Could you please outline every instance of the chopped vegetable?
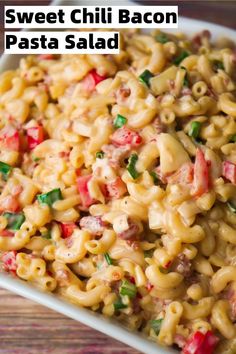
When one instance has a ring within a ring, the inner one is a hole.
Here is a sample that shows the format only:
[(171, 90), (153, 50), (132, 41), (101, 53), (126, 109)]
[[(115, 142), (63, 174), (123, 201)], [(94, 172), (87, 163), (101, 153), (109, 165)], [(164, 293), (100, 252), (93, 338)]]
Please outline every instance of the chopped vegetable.
[(85, 91), (91, 92), (95, 90), (97, 84), (106, 79), (106, 77), (98, 74), (95, 69), (94, 69), (90, 71), (82, 81), (82, 84)]
[(54, 55), (52, 54), (42, 54), (37, 56), (39, 61), (44, 60), (53, 60), (54, 59)]
[(140, 135), (136, 132), (130, 129), (125, 126), (123, 126), (115, 131), (111, 137), (111, 140), (114, 145), (119, 147), (120, 146), (128, 145), (132, 147), (136, 147), (142, 143), (142, 139)]
[(190, 129), (188, 134), (189, 136), (194, 138), (198, 138), (200, 131), (201, 127), (201, 123), (197, 121), (193, 121), (192, 123), (191, 121)]
[(77, 186), (80, 196), (83, 207), (85, 207), (86, 208), (95, 203), (95, 200), (90, 196), (88, 188), (88, 183), (92, 177), (92, 175), (86, 175), (77, 178)]
[(74, 230), (77, 226), (75, 223), (71, 222), (72, 223), (62, 223), (60, 224), (62, 232), (62, 238), (64, 238), (64, 239), (69, 237), (73, 234)]
[(1, 173), (4, 180), (6, 181), (8, 178), (12, 170), (12, 167), (9, 165), (5, 163), (0, 161), (0, 173)]
[(104, 156), (104, 152), (103, 151), (99, 151), (97, 152), (96, 153), (96, 158), (103, 159)]
[(44, 232), (41, 234), (41, 237), (48, 240), (51, 239), (51, 230), (48, 230)]
[(154, 76), (149, 70), (145, 70), (139, 77), (139, 81), (144, 84), (148, 86), (149, 88), (149, 86), (150, 82), (149, 84), (150, 79)]
[(108, 253), (106, 253), (105, 252), (104, 257), (108, 265), (112, 265), (112, 263), (113, 263), (111, 258), (110, 257)]
[(16, 129), (11, 126), (6, 126), (3, 130), (1, 135), (0, 140), (7, 149), (14, 151), (19, 151), (20, 149), (20, 137), (19, 133)]
[(222, 62), (217, 60), (216, 59), (213, 63), (215, 71), (216, 70), (220, 69), (223, 70), (224, 70), (224, 66)]
[(212, 331), (207, 331), (204, 335), (201, 331), (196, 331), (190, 338), (185, 345), (182, 351), (182, 354), (213, 354), (215, 348), (219, 340), (219, 338), (214, 335)]
[(114, 121), (114, 127), (117, 128), (121, 128), (123, 126), (127, 123), (127, 118), (126, 118), (123, 116), (119, 114), (118, 114)]
[(152, 249), (144, 251), (144, 257), (147, 258), (151, 258), (153, 256), (154, 250), (155, 249)]
[(137, 293), (137, 289), (136, 285), (133, 284), (127, 280), (124, 280), (121, 285), (120, 290), (120, 295), (125, 296), (126, 294), (129, 298), (133, 298), (135, 297)]
[(151, 328), (153, 329), (156, 335), (158, 335), (160, 331), (163, 320), (163, 318), (162, 318), (155, 320), (151, 320), (150, 323)]
[(129, 158), (128, 162), (127, 169), (129, 173), (133, 179), (137, 179), (140, 175), (141, 174), (137, 171), (135, 166), (138, 159), (138, 155), (136, 154), (132, 154)]
[(161, 33), (157, 35), (156, 36), (155, 38), (157, 42), (164, 44), (168, 42), (169, 40), (168, 36), (164, 33)]
[(28, 146), (30, 150), (34, 149), (36, 146), (43, 142), (44, 138), (44, 136), (43, 127), (40, 125), (33, 127), (27, 129), (26, 133), (27, 135)]
[(204, 154), (202, 150), (198, 148), (196, 154), (196, 156), (194, 166), (194, 175), (193, 180), (192, 195), (199, 197), (203, 194), (209, 191), (210, 178), (209, 175), (209, 167), (207, 162), (204, 156)]
[(176, 57), (173, 61), (174, 64), (178, 66), (185, 58), (189, 56), (189, 53), (186, 51), (182, 51), (179, 56)]
[(174, 173), (166, 177), (166, 179), (167, 183), (172, 184), (183, 184), (183, 185), (192, 183), (193, 179), (194, 169), (194, 165), (190, 162), (186, 162)]
[(41, 205), (42, 204), (46, 204), (50, 206), (52, 206), (55, 201), (63, 199), (62, 198), (61, 190), (58, 187), (57, 189), (53, 189), (53, 190), (47, 193), (38, 195), (37, 198)]
[(159, 180), (158, 177), (157, 173), (154, 171), (153, 171), (149, 172), (149, 173), (152, 178), (155, 185), (157, 185)]
[(233, 184), (236, 184), (236, 165), (233, 163), (229, 161), (224, 161), (222, 165), (222, 176), (226, 178), (228, 180)]
[(116, 300), (113, 305), (115, 310), (116, 311), (117, 311), (121, 309), (127, 308), (127, 306), (125, 303), (124, 305), (121, 298), (120, 298)]
[(7, 229), (14, 230), (19, 230), (21, 226), (25, 220), (25, 217), (23, 213), (15, 213), (5, 212), (2, 216), (8, 220)]
[(232, 211), (234, 213), (236, 213), (236, 205), (232, 202), (228, 202), (227, 204), (231, 212)]
[(236, 134), (235, 134), (231, 137), (230, 142), (235, 143), (236, 141)]

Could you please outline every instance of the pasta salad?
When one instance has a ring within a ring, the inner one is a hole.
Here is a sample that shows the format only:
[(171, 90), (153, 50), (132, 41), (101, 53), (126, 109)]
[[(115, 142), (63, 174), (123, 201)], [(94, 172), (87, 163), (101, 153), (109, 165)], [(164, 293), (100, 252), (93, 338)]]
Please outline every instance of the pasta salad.
[(190, 39), (184, 33), (170, 34), (154, 31), (149, 35), (136, 30), (121, 30), (121, 50), (119, 55), (33, 55), (22, 58), (17, 69), (4, 72), (0, 75), (0, 252), (2, 269), (46, 291), (54, 292), (74, 303), (118, 320), (133, 330), (141, 331), (161, 345), (175, 347), (183, 354), (212, 354), (218, 352), (233, 353), (236, 349), (236, 91), (236, 52), (234, 43), (226, 39), (212, 42), (209, 31), (202, 31)]

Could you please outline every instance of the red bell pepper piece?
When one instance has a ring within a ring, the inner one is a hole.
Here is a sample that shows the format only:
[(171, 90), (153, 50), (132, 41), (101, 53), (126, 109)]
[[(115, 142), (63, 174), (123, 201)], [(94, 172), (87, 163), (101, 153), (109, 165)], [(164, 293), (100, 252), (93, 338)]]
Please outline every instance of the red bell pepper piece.
[(8, 272), (11, 272), (15, 274), (17, 269), (16, 259), (17, 251), (8, 251), (10, 252), (5, 252), (3, 253), (1, 258), (3, 265), (3, 269)]
[(219, 338), (215, 336), (212, 332), (213, 331), (207, 331), (204, 335), (202, 332), (198, 331), (193, 334), (193, 335), (187, 342), (184, 347), (182, 351), (182, 354), (212, 354), (219, 340)]
[(43, 142), (44, 138), (44, 136), (43, 127), (40, 125), (33, 127), (27, 129), (27, 136), (28, 146), (30, 150), (34, 149), (36, 146)]
[(118, 199), (124, 195), (127, 191), (127, 189), (125, 184), (119, 176), (115, 179), (115, 180), (108, 183), (106, 185), (109, 197), (116, 199)]
[(97, 84), (106, 79), (106, 77), (98, 74), (95, 69), (94, 69), (90, 71), (82, 81), (83, 86), (84, 90), (89, 92), (93, 91), (96, 87)]
[(53, 60), (54, 59), (54, 55), (52, 54), (40, 54), (42, 55), (38, 55), (38, 59), (41, 60)]
[(92, 177), (92, 175), (85, 175), (87, 176), (82, 176), (77, 178), (77, 186), (80, 196), (82, 204), (82, 206), (86, 208), (95, 203), (95, 200), (90, 196), (88, 188), (88, 183)]
[(77, 227), (75, 223), (71, 222), (72, 223), (62, 223), (60, 224), (62, 232), (62, 238), (66, 238), (70, 237), (73, 233), (74, 229)]

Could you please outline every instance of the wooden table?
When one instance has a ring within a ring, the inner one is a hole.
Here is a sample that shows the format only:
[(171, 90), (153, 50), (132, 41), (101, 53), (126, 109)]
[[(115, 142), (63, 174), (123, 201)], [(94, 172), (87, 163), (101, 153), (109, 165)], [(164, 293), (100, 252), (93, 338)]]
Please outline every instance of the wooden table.
[[(139, 352), (125, 345), (79, 323), (44, 307), (0, 288), (0, 354), (139, 354)], [(167, 4), (179, 4), (179, 14), (186, 16), (214, 22), (230, 27), (236, 28), (235, 12), (236, 12), (236, 1), (208, 1), (166, 1)], [(19, 5), (48, 4), (48, 0), (42, 1), (21, 1), (17, 0), (13, 1), (0, 1), (1, 13), (0, 21), (2, 25), (2, 5), (8, 5), (15, 4)], [(152, 3), (158, 4), (158, 1), (145, 1), (145, 4)], [(2, 37), (1, 35), (0, 48), (0, 53), (2, 48)]]

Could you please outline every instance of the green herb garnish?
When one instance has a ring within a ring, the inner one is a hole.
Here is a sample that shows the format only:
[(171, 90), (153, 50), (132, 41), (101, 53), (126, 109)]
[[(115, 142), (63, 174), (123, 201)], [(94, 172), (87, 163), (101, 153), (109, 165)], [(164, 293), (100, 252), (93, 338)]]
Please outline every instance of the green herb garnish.
[(99, 151), (97, 152), (96, 153), (96, 158), (103, 159), (104, 157), (104, 152), (103, 151)]
[(153, 256), (154, 250), (155, 249), (152, 249), (144, 251), (144, 258), (151, 258)]
[(48, 240), (51, 239), (51, 230), (48, 230), (44, 232), (41, 234), (41, 237)]
[(119, 114), (118, 114), (115, 119), (114, 122), (114, 126), (117, 130), (117, 128), (121, 128), (123, 126), (127, 123), (127, 118), (126, 118), (123, 116)]
[(4, 214), (3, 212), (3, 217), (7, 219), (8, 223), (7, 225), (7, 229), (14, 230), (19, 230), (21, 226), (25, 220), (25, 217), (23, 213), (17, 213), (5, 212)]
[(186, 51), (182, 51), (179, 56), (176, 57), (173, 61), (174, 64), (178, 66), (185, 58), (189, 56), (189, 53)]
[(150, 175), (153, 179), (154, 184), (157, 185), (159, 180), (158, 181), (158, 176), (156, 172), (154, 171), (152, 171), (148, 173), (150, 174)]
[(121, 285), (120, 290), (120, 295), (125, 296), (127, 295), (129, 298), (134, 298), (136, 296), (137, 292), (137, 288), (135, 284), (133, 284), (127, 280), (124, 280)]
[(127, 308), (127, 306), (125, 303), (124, 305), (121, 298), (120, 298), (116, 300), (113, 304), (115, 311), (117, 311), (121, 309)]
[(201, 127), (201, 123), (197, 121), (193, 121), (192, 123), (191, 121), (190, 129), (188, 133), (189, 136), (195, 138), (195, 139), (199, 137)]
[(5, 163), (0, 161), (0, 173), (1, 173), (4, 180), (6, 181), (8, 178), (12, 170), (12, 166), (9, 165)]
[(151, 327), (154, 331), (156, 335), (158, 335), (160, 331), (163, 320), (162, 317), (161, 319), (153, 320), (150, 321), (150, 325)]
[(128, 162), (127, 169), (129, 173), (133, 179), (137, 179), (140, 175), (141, 174), (137, 171), (135, 166), (138, 159), (138, 155), (136, 154), (132, 154), (129, 158)]
[(111, 258), (107, 252), (106, 254), (105, 252), (104, 257), (108, 265), (112, 265), (112, 263), (113, 263)]
[(156, 36), (155, 38), (157, 42), (164, 44), (168, 42), (169, 40), (166, 34), (165, 33), (161, 33), (157, 35)]
[(224, 66), (222, 62), (217, 60), (216, 59), (213, 63), (215, 71), (216, 70), (220, 69), (223, 70), (224, 70)]
[(37, 198), (40, 204), (46, 204), (50, 206), (52, 206), (55, 201), (63, 199), (62, 198), (61, 190), (58, 187), (57, 189), (53, 189), (53, 190), (47, 193), (38, 195)]
[(154, 76), (149, 70), (145, 70), (139, 77), (139, 81), (148, 86), (149, 88), (150, 80), (153, 76)]
[(235, 143), (236, 141), (236, 135), (235, 133), (232, 137), (231, 135), (230, 142)]

